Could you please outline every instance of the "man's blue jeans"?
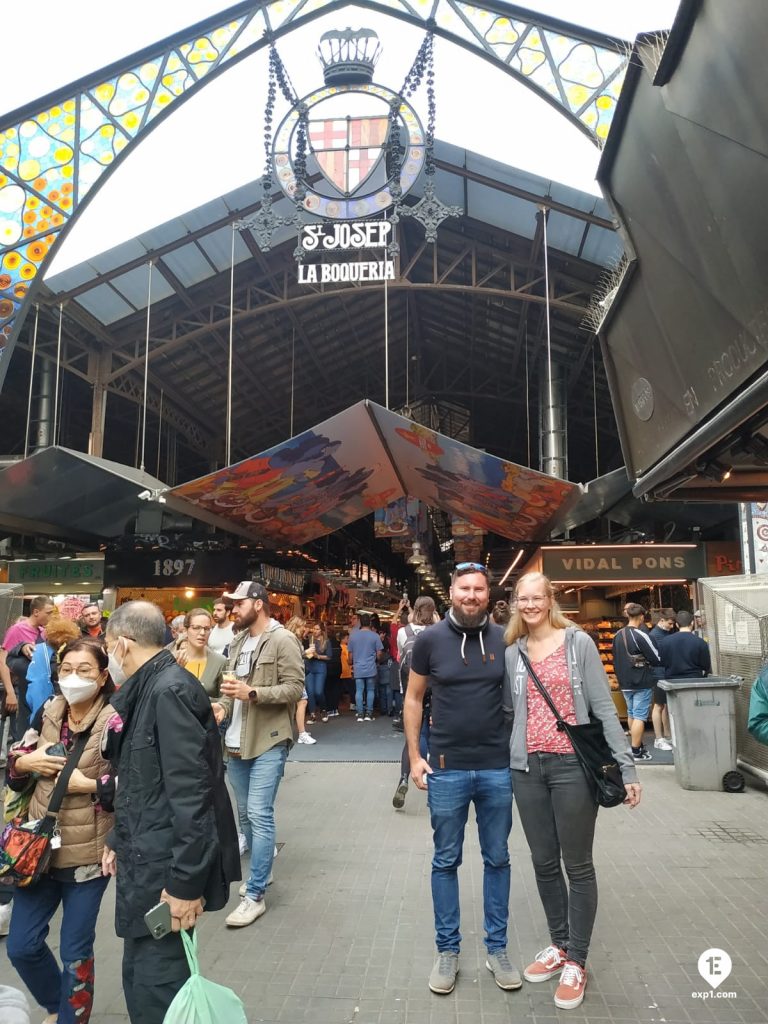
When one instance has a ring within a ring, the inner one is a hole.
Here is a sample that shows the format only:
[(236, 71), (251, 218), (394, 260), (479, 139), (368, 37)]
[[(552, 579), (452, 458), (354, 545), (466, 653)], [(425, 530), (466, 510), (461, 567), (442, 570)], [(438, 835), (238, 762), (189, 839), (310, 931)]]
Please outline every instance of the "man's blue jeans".
[[(375, 692), (377, 680), (376, 676), (361, 678), (355, 677), (356, 695), (356, 710), (358, 716), (362, 716), (366, 711), (369, 715), (373, 715)], [(367, 707), (363, 697), (367, 694)]]
[(390, 681), (390, 672), (389, 663), (378, 665), (377, 676), (377, 693), (380, 713), (383, 715), (389, 715), (390, 711), (391, 694)]
[(510, 769), (464, 770), (441, 769), (433, 766), (433, 773), (428, 775), (428, 803), (433, 831), (435, 850), (432, 865), (432, 891), (437, 951), (459, 952), (461, 942), (458, 880), (457, 871), (461, 863), (465, 827), (471, 801), (475, 806), (479, 839), (484, 866), (483, 889), (485, 944), (490, 955), (506, 948), (510, 878), (508, 839), (512, 823), (512, 791)]
[(227, 772), (236, 798), (240, 831), (246, 838), (247, 845), (251, 851), (250, 875), (247, 880), (246, 895), (253, 900), (265, 893), (273, 861), (276, 834), (274, 814), (274, 806), (287, 755), (287, 746), (282, 743), (255, 758), (245, 759), (230, 757)]
[[(33, 887), (15, 889), (14, 906), (7, 946), (8, 957), (34, 998), (51, 1014), (58, 1013), (59, 1024), (72, 1024), (89, 1019), (92, 1006), (94, 981), (94, 947), (96, 923), (102, 899), (110, 877), (100, 877), (84, 882), (60, 882), (44, 874)], [(58, 940), (62, 969), (46, 943), (50, 922), (60, 905), (64, 905)]]

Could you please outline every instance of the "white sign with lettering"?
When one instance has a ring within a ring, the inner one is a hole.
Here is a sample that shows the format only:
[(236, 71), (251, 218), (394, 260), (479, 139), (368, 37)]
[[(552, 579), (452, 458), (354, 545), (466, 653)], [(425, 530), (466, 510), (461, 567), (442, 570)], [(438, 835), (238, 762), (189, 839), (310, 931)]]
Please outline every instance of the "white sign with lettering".
[[(346, 250), (385, 249), (390, 243), (392, 224), (387, 221), (366, 221), (362, 222), (341, 222), (328, 226), (321, 224), (305, 225), (302, 231), (301, 246), (306, 252), (319, 253), (334, 253)], [(298, 283), (303, 284), (352, 283), (369, 281), (376, 282), (395, 280), (395, 261), (391, 259), (377, 260), (362, 260), (322, 263), (298, 263)]]

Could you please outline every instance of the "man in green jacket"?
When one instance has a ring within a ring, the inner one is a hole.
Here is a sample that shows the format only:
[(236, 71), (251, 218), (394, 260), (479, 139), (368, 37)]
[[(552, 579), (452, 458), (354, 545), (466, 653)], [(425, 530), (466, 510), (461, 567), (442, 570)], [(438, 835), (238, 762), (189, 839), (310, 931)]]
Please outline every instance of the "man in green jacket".
[(758, 741), (768, 745), (768, 664), (762, 670), (752, 687), (749, 710), (748, 729), (751, 735)]
[(296, 702), (301, 698), (304, 685), (304, 667), (302, 653), (293, 635), (270, 615), (269, 593), (259, 582), (243, 581), (234, 592), (223, 596), (232, 600), (237, 634), (231, 644), (221, 689), (222, 699), (213, 707), (218, 721), (228, 719), (224, 742), (228, 757), (228, 775), (237, 801), (240, 830), (251, 850), (250, 875), (240, 890), (241, 904), (225, 920), (229, 927), (241, 927), (251, 924), (266, 911), (264, 896), (272, 868), (275, 839), (274, 806), (288, 751), (293, 742), (293, 721)]

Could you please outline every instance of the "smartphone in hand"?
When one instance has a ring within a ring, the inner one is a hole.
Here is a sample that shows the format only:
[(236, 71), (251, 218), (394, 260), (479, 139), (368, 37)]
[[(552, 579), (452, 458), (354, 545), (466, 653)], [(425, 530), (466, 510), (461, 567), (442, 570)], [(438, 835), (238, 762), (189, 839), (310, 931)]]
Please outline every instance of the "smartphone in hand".
[(144, 916), (146, 926), (153, 938), (160, 939), (172, 931), (172, 925), (170, 905), (165, 902), (160, 902), (149, 910)]

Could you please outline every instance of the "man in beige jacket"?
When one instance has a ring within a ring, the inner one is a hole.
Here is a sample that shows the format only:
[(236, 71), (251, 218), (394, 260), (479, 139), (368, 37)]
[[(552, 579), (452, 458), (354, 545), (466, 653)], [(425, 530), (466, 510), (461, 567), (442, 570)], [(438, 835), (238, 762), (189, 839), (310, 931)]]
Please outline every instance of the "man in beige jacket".
[(218, 720), (229, 720), (224, 738), (228, 757), (228, 775), (237, 801), (240, 830), (251, 850), (250, 875), (240, 890), (241, 904), (225, 920), (229, 927), (241, 927), (251, 924), (267, 910), (264, 897), (272, 866), (275, 838), (274, 806), (288, 751), (293, 742), (293, 721), (296, 702), (301, 698), (304, 684), (303, 658), (295, 637), (271, 617), (268, 591), (259, 583), (244, 580), (233, 593), (223, 595), (233, 602), (236, 635), (230, 646), (228, 662), (221, 688), (222, 700), (213, 707)]

